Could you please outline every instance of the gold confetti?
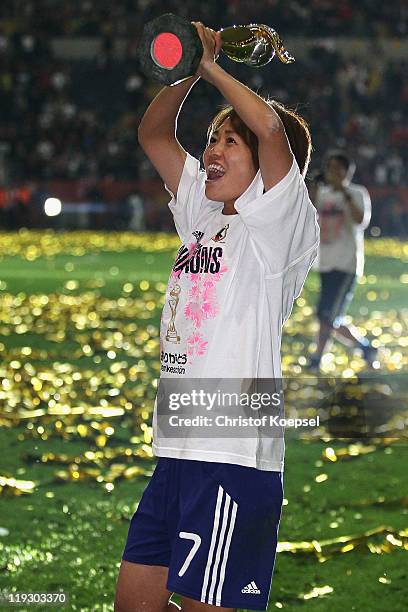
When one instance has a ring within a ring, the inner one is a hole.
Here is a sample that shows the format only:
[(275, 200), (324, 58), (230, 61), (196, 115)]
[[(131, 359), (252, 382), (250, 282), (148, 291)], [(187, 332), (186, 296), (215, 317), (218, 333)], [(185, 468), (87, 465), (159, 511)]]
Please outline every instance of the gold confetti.
[[(129, 480), (139, 476), (144, 476), (151, 477), (152, 473), (152, 469), (138, 466), (128, 466), (124, 464), (112, 464), (107, 471), (103, 471), (97, 468), (83, 467), (74, 464), (69, 466), (67, 470), (59, 470), (54, 473), (57, 480), (80, 482), (86, 482), (93, 480), (104, 485), (106, 487), (106, 483), (112, 483), (119, 479), (125, 479)], [(112, 491), (114, 487), (108, 487), (107, 490)]]
[(308, 593), (303, 594), (299, 595), (299, 598), (302, 599), (306, 600), (323, 596), (327, 595), (333, 592), (334, 590), (333, 588), (328, 585), (326, 585), (322, 587), (315, 587)]
[(29, 481), (18, 480), (12, 477), (0, 476), (0, 494), (17, 496), (28, 493), (32, 493), (35, 487), (35, 482)]
[(362, 455), (371, 453), (375, 451), (377, 447), (373, 445), (364, 445), (360, 443), (356, 443), (348, 446), (348, 447), (335, 450), (331, 448), (325, 449), (322, 454), (323, 460), (334, 462), (343, 459), (349, 459), (357, 457)]
[(339, 460), (347, 460), (373, 453), (380, 447), (386, 447), (399, 440), (396, 438), (380, 438), (375, 440), (376, 444), (353, 443), (345, 447), (334, 450), (333, 448), (329, 447), (322, 452), (322, 459), (325, 461), (335, 462)]
[(319, 560), (324, 561), (331, 556), (337, 553), (342, 553), (349, 552), (356, 549), (367, 549), (371, 552), (376, 553), (388, 553), (397, 548), (404, 550), (408, 550), (408, 529), (400, 531), (394, 531), (390, 527), (380, 526), (357, 535), (345, 535), (330, 539), (295, 542), (278, 542), (277, 551), (281, 553), (288, 552), (295, 554), (315, 554)]

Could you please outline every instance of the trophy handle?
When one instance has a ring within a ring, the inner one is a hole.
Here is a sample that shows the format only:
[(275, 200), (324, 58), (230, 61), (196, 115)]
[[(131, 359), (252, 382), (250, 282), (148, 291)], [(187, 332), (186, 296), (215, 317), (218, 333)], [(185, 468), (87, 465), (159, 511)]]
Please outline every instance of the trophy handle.
[(254, 67), (262, 67), (271, 61), (276, 54), (280, 61), (286, 64), (294, 62), (295, 58), (286, 51), (279, 35), (273, 28), (263, 24), (250, 24), (246, 26), (233, 26), (225, 28), (221, 30), (222, 46), (222, 51), (232, 60), (244, 63), (249, 66)]

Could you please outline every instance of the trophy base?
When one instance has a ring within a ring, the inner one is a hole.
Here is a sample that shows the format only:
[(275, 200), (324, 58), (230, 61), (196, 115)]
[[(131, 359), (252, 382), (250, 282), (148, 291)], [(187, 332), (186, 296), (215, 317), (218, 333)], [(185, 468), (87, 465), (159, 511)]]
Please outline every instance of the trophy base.
[(167, 333), (165, 337), (166, 341), (174, 343), (180, 343), (180, 336), (178, 336), (176, 332), (173, 333), (169, 332), (171, 333)]
[(203, 52), (202, 44), (196, 29), (190, 22), (174, 14), (168, 13), (150, 21), (144, 27), (138, 50), (138, 56), (141, 68), (145, 75), (160, 82), (165, 85), (173, 85), (195, 74), (200, 62)]

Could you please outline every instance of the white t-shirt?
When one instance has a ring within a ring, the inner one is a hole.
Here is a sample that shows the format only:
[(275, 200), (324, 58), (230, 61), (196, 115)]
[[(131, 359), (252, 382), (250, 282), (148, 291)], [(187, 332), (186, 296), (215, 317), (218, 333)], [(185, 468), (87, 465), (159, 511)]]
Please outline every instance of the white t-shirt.
[(320, 244), (318, 262), (319, 271), (324, 272), (338, 270), (355, 274), (359, 276), (363, 273), (364, 265), (364, 231), (370, 221), (371, 213), (371, 201), (367, 189), (361, 185), (349, 184), (347, 190), (356, 205), (364, 215), (363, 221), (359, 224), (352, 220), (349, 206), (346, 201), (344, 194), (338, 191), (334, 191), (330, 185), (320, 185), (317, 191), (315, 204), (319, 213), (320, 235)]
[[(305, 184), (295, 159), (288, 174), (276, 185), (265, 193), (260, 170), (245, 192), (235, 202), (236, 215), (222, 214), (223, 203), (208, 200), (205, 195), (205, 172), (201, 171), (198, 160), (188, 154), (178, 188), (177, 199), (173, 196), (169, 206), (174, 216), (176, 228), (182, 242), (169, 280), (161, 322), (161, 377), (185, 377), (189, 379), (234, 379), (281, 378), (280, 350), (282, 325), (291, 313), (294, 300), (300, 293), (309, 269), (317, 253), (319, 231), (315, 209), (309, 199)], [(284, 461), (284, 440), (275, 438), (260, 442), (257, 438), (178, 438), (158, 437), (156, 405), (153, 421), (153, 451), (158, 456), (230, 463), (266, 470), (282, 471)]]

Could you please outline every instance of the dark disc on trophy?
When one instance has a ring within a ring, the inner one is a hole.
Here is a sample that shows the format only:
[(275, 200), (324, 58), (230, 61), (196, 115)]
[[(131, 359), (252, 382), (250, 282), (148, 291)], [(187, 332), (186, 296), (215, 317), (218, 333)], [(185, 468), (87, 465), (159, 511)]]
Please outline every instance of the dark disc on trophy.
[(144, 27), (138, 50), (138, 55), (141, 67), (145, 75), (166, 85), (171, 85), (186, 77), (194, 75), (199, 65), (203, 51), (202, 44), (196, 29), (189, 21), (170, 13), (161, 16), (147, 23)]

